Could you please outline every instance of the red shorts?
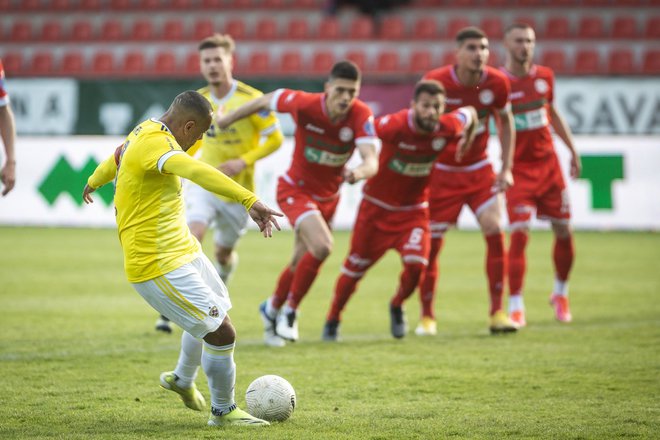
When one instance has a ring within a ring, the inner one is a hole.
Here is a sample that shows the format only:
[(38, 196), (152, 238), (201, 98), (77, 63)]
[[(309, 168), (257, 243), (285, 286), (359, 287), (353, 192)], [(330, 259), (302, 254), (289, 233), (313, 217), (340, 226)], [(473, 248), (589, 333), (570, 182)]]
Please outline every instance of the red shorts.
[(329, 225), (336, 211), (339, 200), (339, 194), (330, 198), (320, 199), (296, 186), (288, 182), (282, 177), (278, 178), (277, 197), (277, 201), (281, 210), (287, 217), (291, 225), (296, 229), (301, 221), (309, 215), (318, 212)]
[(430, 200), (431, 230), (445, 230), (451, 225), (456, 224), (463, 205), (467, 204), (476, 215), (492, 200), (494, 201), (497, 194), (493, 188), (496, 177), (491, 164), (486, 164), (479, 169), (468, 171), (447, 171), (434, 168), (431, 179)]
[(535, 208), (538, 218), (554, 220), (565, 220), (570, 219), (570, 208), (567, 189), (557, 157), (553, 155), (551, 159), (531, 165), (516, 165), (513, 169), (514, 184), (506, 193), (508, 215), (510, 224), (529, 222)]
[(342, 268), (342, 273), (355, 278), (361, 278), (368, 269), (382, 257), (387, 250), (394, 249), (400, 254), (404, 262), (428, 264), (428, 255), (430, 248), (429, 211), (424, 208), (407, 211), (392, 211), (375, 205), (368, 201), (362, 200), (352, 234), (351, 248)]

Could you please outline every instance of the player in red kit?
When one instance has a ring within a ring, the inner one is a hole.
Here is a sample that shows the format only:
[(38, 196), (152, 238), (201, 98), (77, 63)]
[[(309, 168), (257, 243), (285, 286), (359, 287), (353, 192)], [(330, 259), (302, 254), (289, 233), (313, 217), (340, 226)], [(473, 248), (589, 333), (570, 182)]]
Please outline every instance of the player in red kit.
[(0, 137), (4, 145), (5, 156), (4, 163), (0, 169), (0, 181), (2, 184), (1, 196), (5, 196), (14, 188), (16, 177), (16, 161), (14, 143), (15, 145), (16, 132), (14, 115), (11, 108), (10, 99), (5, 87), (5, 74), (1, 58), (0, 60)]
[[(437, 258), (442, 247), (444, 235), (450, 226), (456, 223), (463, 205), (467, 205), (475, 215), (485, 237), (487, 249), (486, 268), (490, 298), (490, 333), (511, 332), (516, 331), (516, 325), (509, 319), (502, 306), (502, 298), (505, 270), (505, 259), (504, 236), (501, 226), (502, 198), (500, 194), (508, 189), (513, 183), (511, 170), (514, 139), (515, 135), (509, 100), (510, 85), (505, 75), (497, 70), (486, 65), (489, 54), (489, 44), (486, 35), (479, 28), (469, 27), (461, 30), (457, 35), (456, 65), (449, 65), (428, 72), (424, 78), (441, 81), (446, 90), (447, 112), (468, 104), (475, 107), (479, 118), (476, 139), (460, 163), (456, 160), (454, 151), (445, 149), (436, 162), (432, 173), (430, 206), (431, 218), (431, 249), (427, 268), (420, 284), (420, 295), (422, 303), (422, 319), (416, 331), (417, 335), (432, 335), (437, 333), (433, 307), (436, 283), (439, 275)], [(488, 137), (488, 124), (490, 115), (497, 115), (501, 122), (499, 133), (502, 165), (499, 173), (495, 174), (486, 152)]]
[(401, 256), (403, 267), (396, 293), (390, 302), (391, 332), (395, 338), (402, 338), (407, 332), (405, 317), (402, 308), (403, 301), (413, 293), (428, 262), (430, 238), (428, 200), (430, 175), (434, 162), (442, 151), (449, 149), (460, 156), (471, 142), (477, 122), (477, 115), (473, 107), (465, 107), (444, 115), (445, 95), (443, 85), (436, 81), (428, 80), (419, 82), (415, 88), (411, 108), (378, 118), (376, 122), (376, 130), (383, 143), (379, 159), (378, 173), (366, 182), (363, 191), (363, 197), (352, 234), (351, 247), (336, 284), (334, 297), (323, 332), (323, 340), (334, 341), (338, 339), (340, 314), (367, 270), (381, 258), (388, 249), (395, 249)]
[[(280, 89), (249, 102), (219, 120), (220, 127), (226, 126), (241, 118), (258, 111), (267, 110), (290, 113), (296, 122), (295, 147), (290, 168), (279, 180), (277, 191), (278, 203), (295, 230), (295, 244), (293, 257), (280, 275), (273, 296), (259, 306), (265, 329), (264, 340), (270, 346), (283, 346), (283, 340), (298, 340), (298, 306), (316, 278), (321, 265), (331, 252), (333, 243), (330, 227), (339, 199), (339, 186), (345, 181), (351, 184), (374, 175), (378, 168), (377, 152), (381, 143), (375, 133), (373, 114), (367, 105), (358, 99), (361, 77), (359, 70), (353, 62), (341, 61), (333, 66), (323, 93), (310, 93), (286, 89)], [(344, 166), (357, 147), (363, 162), (352, 170)]]
[(557, 320), (568, 323), (572, 320), (568, 298), (568, 279), (574, 258), (574, 247), (570, 221), (570, 210), (566, 185), (553, 145), (550, 125), (571, 152), (570, 171), (571, 177), (578, 178), (581, 168), (580, 159), (573, 142), (571, 131), (553, 104), (554, 74), (550, 68), (533, 64), (535, 32), (529, 25), (515, 23), (506, 30), (504, 44), (507, 51), (506, 66), (500, 70), (508, 76), (511, 84), (511, 96), (512, 110), (515, 118), (516, 142), (513, 171), (515, 184), (507, 193), (507, 207), (510, 224), (509, 271), (509, 287), (510, 291), (509, 308), (510, 317), (520, 326), (526, 326), (525, 311), (522, 295), (526, 265), (525, 250), (529, 234), (529, 224), (534, 210), (538, 218), (550, 220), (555, 238), (553, 253), (555, 276), (554, 290), (550, 298)]

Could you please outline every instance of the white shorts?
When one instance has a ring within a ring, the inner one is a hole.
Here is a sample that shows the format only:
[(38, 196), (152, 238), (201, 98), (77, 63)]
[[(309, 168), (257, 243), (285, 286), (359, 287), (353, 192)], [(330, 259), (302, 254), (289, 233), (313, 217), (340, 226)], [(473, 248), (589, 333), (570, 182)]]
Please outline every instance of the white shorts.
[(196, 259), (164, 275), (148, 281), (132, 284), (138, 293), (155, 309), (195, 337), (202, 338), (207, 334), (214, 331), (219, 327), (232, 306), (227, 289), (211, 262), (204, 254), (200, 253)]
[(216, 245), (227, 248), (233, 248), (241, 236), (245, 234), (249, 216), (244, 206), (238, 203), (227, 202), (220, 199), (214, 194), (195, 184), (188, 182), (185, 194), (186, 208), (186, 219), (188, 224), (195, 222), (204, 223), (207, 227), (213, 222), (215, 226), (214, 239)]

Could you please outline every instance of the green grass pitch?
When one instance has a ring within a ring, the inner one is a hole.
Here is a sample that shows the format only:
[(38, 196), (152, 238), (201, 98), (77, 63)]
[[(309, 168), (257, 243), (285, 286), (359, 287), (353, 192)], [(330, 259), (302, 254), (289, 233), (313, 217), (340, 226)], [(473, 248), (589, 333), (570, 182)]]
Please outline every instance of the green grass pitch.
[[(230, 288), (234, 306), (231, 316), (237, 331), (237, 402), (243, 406), (246, 386), (261, 374), (279, 374), (291, 382), (298, 394), (298, 407), (289, 421), (260, 429), (214, 429), (205, 426), (207, 414), (187, 410), (173, 394), (158, 388), (158, 374), (174, 367), (178, 354), (180, 330), (173, 335), (157, 334), (153, 328), (156, 315), (125, 280), (119, 244), (114, 230), (0, 228), (0, 439), (346, 439), (551, 438), (555, 439), (658, 438), (660, 431), (660, 233), (576, 233), (577, 258), (570, 286), (574, 323), (567, 325), (555, 322), (547, 300), (552, 284), (551, 233), (532, 233), (525, 294), (529, 326), (517, 335), (491, 336), (487, 333), (487, 303), (483, 240), (477, 232), (450, 232), (441, 260), (440, 294), (435, 304), (439, 319), (439, 336), (421, 339), (413, 334), (396, 341), (389, 334), (388, 302), (396, 286), (400, 266), (396, 254), (390, 253), (367, 274), (347, 308), (342, 325), (343, 343), (321, 343), (321, 330), (339, 267), (347, 251), (349, 233), (336, 232), (335, 249), (301, 307), (301, 340), (282, 349), (270, 349), (261, 345), (261, 326), (256, 307), (270, 292), (292, 249), (292, 233), (283, 231), (267, 241), (251, 230), (239, 245), (241, 264)], [(416, 296), (405, 306), (411, 328), (417, 325), (418, 303)], [(201, 372), (197, 384), (208, 399), (206, 382)]]

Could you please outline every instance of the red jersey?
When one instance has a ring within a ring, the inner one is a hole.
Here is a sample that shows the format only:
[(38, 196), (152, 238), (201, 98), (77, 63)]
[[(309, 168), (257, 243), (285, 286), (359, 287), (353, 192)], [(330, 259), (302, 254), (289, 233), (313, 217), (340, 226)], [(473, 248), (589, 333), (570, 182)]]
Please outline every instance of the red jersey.
[(346, 163), (350, 158), (357, 144), (364, 142), (380, 143), (375, 133), (373, 114), (367, 105), (360, 100), (356, 100), (345, 118), (337, 123), (332, 123), (327, 114), (325, 106), (325, 93), (309, 93), (287, 89), (280, 89), (275, 92), (271, 106), (274, 111), (290, 113), (297, 124), (295, 135), (295, 146), (292, 163), (286, 174), (290, 182), (319, 198), (331, 197), (336, 194), (343, 179), (342, 172)]
[(4, 106), (8, 104), (9, 102), (9, 97), (5, 88), (5, 74), (1, 58), (0, 61), (0, 106)]
[(423, 78), (441, 82), (446, 90), (446, 113), (463, 106), (471, 105), (476, 109), (479, 119), (479, 124), (473, 144), (460, 163), (455, 160), (456, 147), (444, 149), (438, 160), (439, 163), (451, 166), (464, 167), (487, 159), (488, 127), (490, 115), (499, 111), (505, 107), (509, 101), (510, 85), (506, 76), (501, 72), (489, 66), (484, 67), (480, 81), (477, 85), (468, 87), (459, 82), (453, 64), (432, 70), (426, 74)]
[(553, 102), (554, 82), (554, 74), (551, 69), (543, 66), (533, 65), (528, 74), (522, 77), (516, 77), (503, 67), (499, 69), (509, 78), (511, 85), (511, 91), (510, 98), (515, 122), (516, 140), (514, 159), (514, 164), (536, 162), (545, 160), (554, 152), (550, 127), (550, 106)]
[(424, 133), (417, 131), (413, 123), (414, 113), (410, 108), (393, 114), (382, 116), (376, 120), (376, 130), (383, 144), (379, 157), (379, 172), (367, 181), (364, 187), (364, 198), (385, 209), (398, 210), (421, 208), (427, 206), (430, 176), (433, 164), (443, 150), (454, 149), (468, 120), (462, 112), (455, 111), (441, 116), (434, 132)]

